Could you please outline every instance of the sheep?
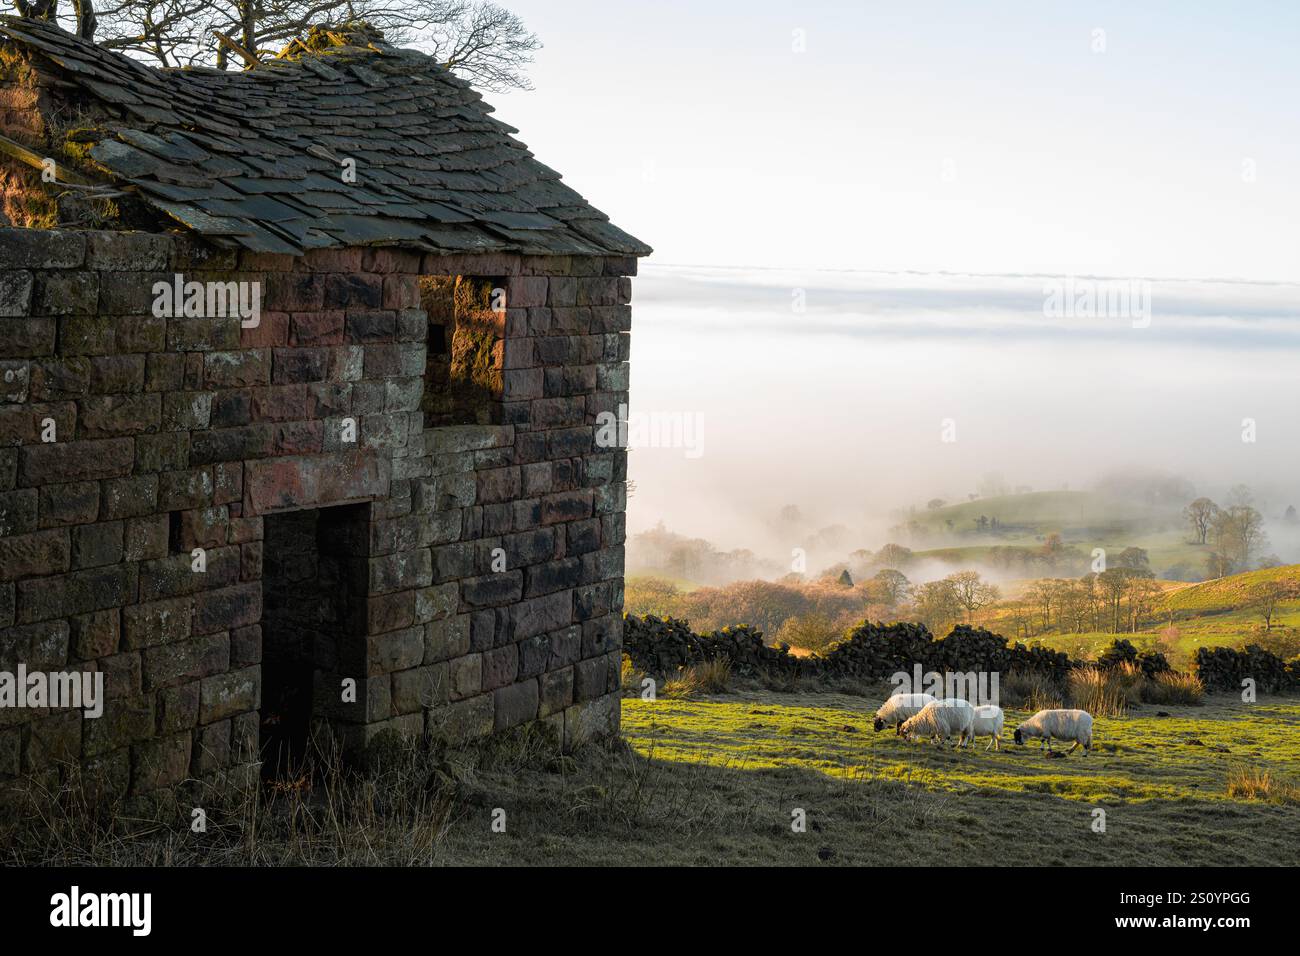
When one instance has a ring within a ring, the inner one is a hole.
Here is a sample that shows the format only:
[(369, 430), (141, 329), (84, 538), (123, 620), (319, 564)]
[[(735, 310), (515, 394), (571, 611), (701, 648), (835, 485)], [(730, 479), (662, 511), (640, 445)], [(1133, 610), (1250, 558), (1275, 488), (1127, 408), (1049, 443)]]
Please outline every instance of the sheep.
[(924, 693), (912, 693), (910, 694), (896, 694), (888, 698), (875, 714), (874, 729), (877, 733), (890, 723), (894, 723), (896, 732), (903, 721), (917, 714), (927, 705), (937, 700), (932, 695)]
[(990, 735), (990, 741), (985, 750), (994, 749), (1000, 750), (1000, 743), (1004, 722), (1004, 714), (1002, 709), (995, 705), (982, 705), (975, 707), (971, 730), (967, 742), (968, 746), (972, 746), (976, 737), (983, 735)]
[(1051, 753), (1051, 742), (1053, 738), (1063, 741), (1075, 741), (1066, 753), (1071, 753), (1081, 744), (1086, 757), (1092, 745), (1093, 717), (1085, 711), (1074, 709), (1043, 709), (1020, 724), (1014, 733), (1014, 739), (1017, 744), (1023, 744), (1026, 738), (1038, 738), (1046, 742), (1047, 750)]
[(937, 738), (939, 743), (946, 743), (950, 736), (958, 736), (958, 747), (970, 734), (975, 710), (969, 702), (958, 698), (945, 698), (928, 704), (916, 715), (905, 721), (900, 728), (900, 733), (910, 740), (922, 735)]

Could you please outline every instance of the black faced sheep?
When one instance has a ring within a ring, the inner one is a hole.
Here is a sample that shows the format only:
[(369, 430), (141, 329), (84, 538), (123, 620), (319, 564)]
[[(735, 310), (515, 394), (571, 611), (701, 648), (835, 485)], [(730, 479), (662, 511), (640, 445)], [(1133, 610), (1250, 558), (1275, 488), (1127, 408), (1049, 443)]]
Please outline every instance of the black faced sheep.
[(936, 739), (941, 743), (946, 743), (949, 737), (956, 736), (960, 745), (970, 733), (974, 716), (974, 707), (967, 701), (956, 698), (946, 698), (928, 704), (917, 714), (904, 722), (899, 731), (910, 740), (920, 736)]
[(919, 713), (926, 705), (934, 702), (937, 698), (925, 693), (912, 693), (908, 694), (897, 694), (888, 698), (875, 714), (874, 729), (878, 732), (891, 723), (897, 728), (907, 719)]
[(1075, 742), (1066, 753), (1071, 753), (1082, 744), (1085, 757), (1092, 746), (1093, 717), (1085, 711), (1074, 709), (1045, 709), (1038, 712), (1019, 725), (1014, 734), (1016, 744), (1023, 744), (1027, 738), (1037, 738), (1044, 741), (1050, 753), (1052, 739)]

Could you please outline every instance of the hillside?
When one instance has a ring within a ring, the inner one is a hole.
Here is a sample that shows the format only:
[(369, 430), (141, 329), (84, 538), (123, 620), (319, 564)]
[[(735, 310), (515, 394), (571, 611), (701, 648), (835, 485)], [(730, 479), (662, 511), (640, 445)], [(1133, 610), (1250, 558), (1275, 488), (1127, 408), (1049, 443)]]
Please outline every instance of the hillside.
[(1287, 565), (1233, 575), (1196, 584), (1176, 586), (1167, 591), (1162, 603), (1165, 610), (1177, 616), (1218, 614), (1242, 609), (1254, 602), (1262, 585), (1272, 582), (1278, 583), (1288, 590), (1291, 598), (1284, 603), (1293, 604), (1300, 595), (1300, 565)]
[(937, 532), (947, 530), (950, 520), (955, 533), (974, 533), (976, 521), (982, 516), (996, 520), (1007, 529), (1027, 532), (1066, 531), (1080, 532), (1123, 529), (1152, 518), (1152, 513), (1146, 508), (1094, 492), (1082, 491), (1035, 492), (978, 499), (917, 513), (914, 517), (921, 525)]

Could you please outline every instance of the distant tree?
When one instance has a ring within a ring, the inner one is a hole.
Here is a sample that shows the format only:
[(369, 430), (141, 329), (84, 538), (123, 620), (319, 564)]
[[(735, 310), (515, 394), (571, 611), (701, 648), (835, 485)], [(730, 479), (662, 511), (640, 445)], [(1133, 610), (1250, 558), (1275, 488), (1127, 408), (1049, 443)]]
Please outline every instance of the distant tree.
[(1132, 568), (1133, 574), (1129, 577), (1126, 595), (1129, 602), (1130, 632), (1135, 634), (1142, 620), (1152, 613), (1156, 600), (1163, 591), (1148, 571)]
[(888, 568), (903, 568), (913, 561), (913, 553), (911, 549), (894, 543), (888, 543), (877, 552), (873, 560), (875, 564)]
[(1111, 567), (1097, 575), (1097, 584), (1109, 611), (1110, 628), (1113, 633), (1119, 632), (1124, 599), (1129, 593), (1130, 580), (1138, 574), (1133, 569), (1116, 567)]
[(1252, 506), (1254, 503), (1254, 495), (1251, 489), (1246, 484), (1238, 484), (1229, 489), (1227, 497), (1227, 502), (1230, 507), (1239, 507)]
[(976, 571), (962, 571), (949, 576), (943, 580), (950, 582), (957, 602), (966, 612), (968, 622), (973, 621), (974, 612), (997, 600), (999, 592), (996, 586), (984, 581)]
[(1191, 526), (1197, 544), (1205, 544), (1215, 517), (1220, 510), (1216, 504), (1208, 498), (1203, 497), (1193, 500), (1184, 510), (1184, 516)]
[(844, 587), (851, 588), (854, 586), (854, 581), (849, 571), (846, 567), (840, 574), (837, 580), (838, 584)]
[(1138, 570), (1149, 570), (1149, 559), (1148, 552), (1144, 549), (1136, 547), (1127, 547), (1116, 558), (1116, 566)]
[(1266, 631), (1271, 630), (1272, 620), (1276, 612), (1278, 604), (1289, 596), (1288, 590), (1281, 581), (1271, 580), (1258, 584), (1251, 594), (1251, 603), (1265, 623)]
[(890, 607), (900, 605), (907, 599), (910, 588), (910, 582), (900, 571), (890, 568), (885, 568), (876, 573), (868, 583), (869, 590), (875, 600)]
[(1284, 521), (1289, 524), (1295, 524), (1300, 523), (1300, 515), (1294, 505), (1289, 505), (1284, 514)]
[(918, 619), (933, 631), (940, 629), (942, 625), (958, 620), (962, 612), (962, 607), (953, 584), (949, 579), (922, 583), (912, 590), (913, 613)]
[(1217, 550), (1230, 557), (1236, 566), (1243, 569), (1249, 567), (1251, 557), (1260, 550), (1267, 541), (1262, 514), (1250, 505), (1234, 505), (1216, 515), (1210, 531), (1210, 536)]
[(926, 506), (928, 510), (936, 510), (945, 507), (947, 503), (945, 500), (938, 498), (934, 498), (928, 501)]
[(1058, 623), (1062, 632), (1080, 633), (1089, 630), (1090, 609), (1089, 588), (1081, 581), (1063, 581), (1063, 586), (1057, 594)]
[(1095, 572), (1088, 572), (1078, 579), (1077, 587), (1080, 598), (1086, 607), (1087, 616), (1090, 623), (1089, 631), (1101, 631), (1103, 615), (1106, 602), (1102, 587), (1099, 583), (1099, 574)]
[(1065, 593), (1069, 588), (1069, 582), (1056, 578), (1039, 580), (1033, 583), (1026, 592), (1026, 597), (1033, 601), (1041, 612), (1043, 621), (1043, 630), (1050, 630), (1052, 625), (1052, 610), (1057, 608), (1058, 627), (1060, 623), (1062, 601)]
[(1014, 631), (1020, 636), (1027, 638), (1034, 636), (1033, 623), (1034, 606), (1028, 600), (1018, 599), (1006, 602), (1004, 606), (1007, 614), (1007, 618), (1010, 622)]
[(1206, 557), (1206, 567), (1209, 578), (1221, 578), (1232, 574), (1234, 570), (1231, 559), (1226, 555), (1218, 551), (1213, 551)]

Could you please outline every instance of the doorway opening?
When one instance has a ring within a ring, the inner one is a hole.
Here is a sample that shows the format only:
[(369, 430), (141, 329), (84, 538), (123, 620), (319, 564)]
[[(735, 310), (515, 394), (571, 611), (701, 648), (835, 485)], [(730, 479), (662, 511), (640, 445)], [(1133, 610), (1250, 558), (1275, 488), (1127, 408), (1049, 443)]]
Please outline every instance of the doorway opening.
[(262, 704), (260, 718), (260, 739), (263, 779), (286, 780), (300, 777), (313, 735), (330, 716), (329, 687), (336, 687), (341, 655), (360, 642), (364, 627), (369, 504), (296, 511), (264, 517)]

